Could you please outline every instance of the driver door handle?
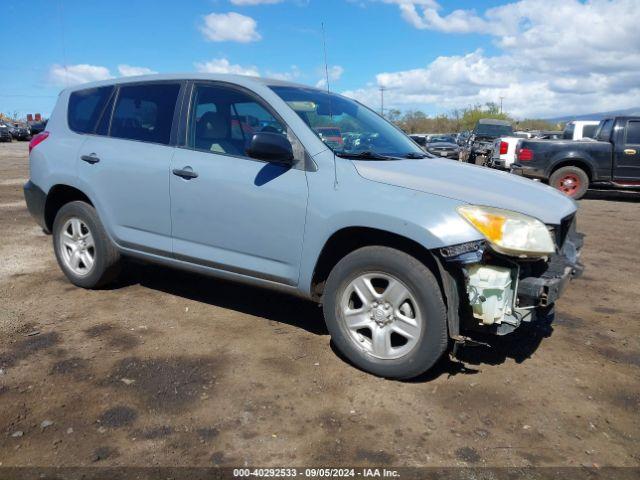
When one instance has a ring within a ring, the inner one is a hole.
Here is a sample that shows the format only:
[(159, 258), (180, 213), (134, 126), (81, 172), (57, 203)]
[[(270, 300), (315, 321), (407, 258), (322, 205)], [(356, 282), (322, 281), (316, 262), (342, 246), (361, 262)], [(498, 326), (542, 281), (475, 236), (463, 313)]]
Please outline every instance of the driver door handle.
[(638, 152), (634, 149), (625, 149), (624, 152), (627, 155), (634, 155)]
[(190, 179), (194, 179), (198, 177), (198, 174), (191, 169), (190, 167), (186, 167), (182, 169), (173, 169), (172, 173), (175, 175), (188, 180)]
[(94, 153), (89, 154), (91, 155), (82, 155), (80, 159), (90, 164), (94, 164), (100, 162), (100, 158)]

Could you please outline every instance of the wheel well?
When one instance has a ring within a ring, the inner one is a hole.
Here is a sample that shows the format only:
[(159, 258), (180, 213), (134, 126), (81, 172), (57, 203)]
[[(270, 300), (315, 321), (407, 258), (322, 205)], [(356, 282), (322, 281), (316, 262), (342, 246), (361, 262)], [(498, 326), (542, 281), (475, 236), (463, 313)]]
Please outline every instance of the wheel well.
[(60, 208), (66, 204), (73, 201), (83, 201), (91, 205), (93, 205), (89, 198), (81, 191), (76, 188), (66, 185), (55, 185), (48, 193), (45, 206), (45, 222), (46, 228), (50, 231), (52, 230), (55, 217)]
[(425, 247), (414, 241), (400, 235), (385, 231), (366, 227), (349, 227), (336, 232), (328, 239), (323, 248), (315, 268), (312, 280), (311, 292), (314, 298), (321, 298), (326, 281), (332, 269), (340, 260), (353, 251), (366, 246), (387, 246), (404, 252), (419, 260), (429, 268), (436, 277), (442, 289), (441, 280), (438, 267), (432, 255)]
[(563, 160), (554, 166), (549, 174), (549, 177), (559, 169), (563, 167), (570, 166), (574, 166), (583, 170), (587, 175), (590, 181), (592, 181), (592, 173), (591, 168), (588, 163), (583, 160), (577, 159), (567, 159)]

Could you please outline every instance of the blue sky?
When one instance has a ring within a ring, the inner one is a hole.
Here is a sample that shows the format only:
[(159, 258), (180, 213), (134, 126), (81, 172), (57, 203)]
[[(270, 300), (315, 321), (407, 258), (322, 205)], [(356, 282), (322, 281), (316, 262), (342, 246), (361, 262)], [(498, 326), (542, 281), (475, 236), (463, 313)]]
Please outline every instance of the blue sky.
[[(640, 73), (639, 10), (633, 0), (521, 0), (517, 1), (355, 0), (196, 0), (179, 2), (151, 0), (105, 1), (69, 0), (4, 0), (0, 24), (6, 44), (0, 52), (0, 112), (50, 112), (58, 92), (68, 84), (149, 70), (154, 72), (225, 71), (289, 78), (300, 83), (315, 85), (321, 80), (323, 63), (321, 23), (325, 24), (332, 88), (377, 107), (380, 85), (387, 87), (387, 105), (405, 110), (419, 108), (431, 113), (444, 112), (481, 102), (505, 100), (505, 108), (517, 116), (543, 116), (637, 106)], [(610, 25), (620, 26), (613, 42), (610, 38)], [(585, 32), (585, 22), (601, 24)], [(624, 63), (610, 60), (623, 54)]]

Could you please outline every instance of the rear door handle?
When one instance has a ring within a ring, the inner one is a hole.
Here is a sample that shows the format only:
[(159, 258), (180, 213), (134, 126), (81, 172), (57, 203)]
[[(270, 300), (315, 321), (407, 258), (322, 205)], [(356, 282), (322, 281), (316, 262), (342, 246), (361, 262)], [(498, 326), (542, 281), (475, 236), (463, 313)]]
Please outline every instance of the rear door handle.
[(89, 154), (91, 155), (82, 155), (80, 159), (90, 164), (94, 164), (100, 162), (100, 158), (94, 153)]
[(175, 175), (183, 178), (188, 180), (190, 179), (194, 179), (198, 177), (197, 173), (193, 171), (191, 167), (186, 167), (182, 169), (175, 169), (171, 172)]

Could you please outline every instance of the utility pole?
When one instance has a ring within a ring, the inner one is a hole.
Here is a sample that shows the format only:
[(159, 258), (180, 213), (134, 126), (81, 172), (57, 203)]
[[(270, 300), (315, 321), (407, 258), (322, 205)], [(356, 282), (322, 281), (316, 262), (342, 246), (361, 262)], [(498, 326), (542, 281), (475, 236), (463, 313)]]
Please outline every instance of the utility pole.
[(503, 112), (503, 101), (504, 97), (502, 96), (498, 97), (500, 98), (500, 114), (504, 113)]
[(381, 98), (380, 114), (383, 116), (384, 116), (384, 91), (387, 89), (383, 86), (381, 86), (379, 87)]

